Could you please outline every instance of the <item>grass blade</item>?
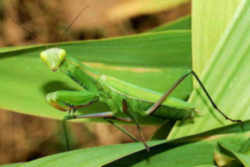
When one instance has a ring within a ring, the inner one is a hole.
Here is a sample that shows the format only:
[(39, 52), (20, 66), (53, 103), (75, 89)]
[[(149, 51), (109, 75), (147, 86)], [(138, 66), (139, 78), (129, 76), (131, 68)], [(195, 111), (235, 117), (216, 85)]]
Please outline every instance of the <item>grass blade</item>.
[[(249, 72), (250, 52), (250, 20), (249, 22), (250, 14), (250, 1), (242, 1), (231, 24), (228, 28), (222, 39), (219, 43), (217, 49), (214, 53), (210, 62), (210, 63), (203, 73), (202, 79), (217, 104), (226, 114), (232, 118), (246, 120), (250, 118), (250, 81)], [(194, 118), (194, 123), (188, 123), (184, 126), (180, 126), (180, 121), (171, 133), (170, 138), (175, 138), (198, 133), (201, 132), (218, 127), (224, 126), (231, 123), (230, 121), (226, 121), (221, 115), (214, 111), (201, 90), (198, 87), (193, 93), (189, 101), (193, 103), (197, 106), (200, 116)]]
[[(100, 71), (105, 74), (111, 75), (123, 80), (133, 83), (143, 87), (159, 91), (164, 92), (174, 83), (168, 81), (174, 81), (188, 69), (191, 65), (191, 50), (190, 31), (172, 31), (139, 35), (101, 40), (96, 40), (90, 41), (65, 43), (50, 45), (65, 48), (69, 56), (72, 56)], [(62, 89), (72, 90), (81, 88), (61, 73), (54, 73), (49, 70), (46, 65), (41, 62), (39, 55), (40, 51), (46, 48), (45, 45), (38, 46), (12, 47), (8, 50), (1, 50), (0, 55), (0, 93), (0, 108), (27, 114), (52, 118), (61, 119), (66, 113), (56, 110), (46, 103), (45, 99), (45, 95), (50, 92)], [(175, 93), (176, 97), (185, 98), (190, 94), (192, 87), (191, 80), (187, 80)], [(104, 106), (99, 104), (85, 110), (92, 112), (109, 110)], [(170, 66), (165, 67), (166, 63)], [(179, 49), (180, 46), (185, 49)]]

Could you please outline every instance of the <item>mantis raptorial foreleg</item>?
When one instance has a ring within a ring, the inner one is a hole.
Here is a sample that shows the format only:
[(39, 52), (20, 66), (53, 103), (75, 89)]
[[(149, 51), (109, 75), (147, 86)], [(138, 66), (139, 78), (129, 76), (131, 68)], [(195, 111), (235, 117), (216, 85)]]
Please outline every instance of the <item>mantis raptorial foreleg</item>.
[(128, 135), (132, 140), (137, 141), (138, 141), (135, 137), (123, 128), (118, 125), (112, 121), (111, 120), (111, 119), (115, 119), (121, 121), (127, 122), (131, 122), (131, 119), (127, 118), (123, 118), (115, 117), (114, 116), (112, 112), (104, 112), (91, 114), (87, 114), (75, 115), (74, 112), (77, 109), (86, 107), (96, 101), (96, 94), (85, 90), (83, 91), (58, 91), (51, 93), (50, 92), (47, 96), (47, 101), (52, 105), (58, 109), (62, 111), (68, 111), (69, 115), (64, 118), (63, 123), (63, 127), (65, 135), (66, 147), (68, 151), (70, 148), (69, 144), (68, 133), (66, 123), (66, 121), (71, 119), (92, 118), (101, 118), (108, 119), (109, 124), (110, 123), (120, 130), (124, 133)]
[(223, 112), (221, 111), (215, 103), (211, 96), (209, 94), (203, 83), (201, 81), (196, 73), (192, 70), (191, 71), (184, 75), (175, 82), (174, 84), (162, 97), (145, 112), (147, 116), (148, 115), (152, 115), (158, 108), (169, 96), (182, 82), (186, 78), (191, 75), (195, 76), (194, 77), (201, 87), (204, 93), (205, 93), (213, 107), (215, 109), (226, 119), (232, 122), (242, 123), (242, 120), (236, 120), (229, 117)]
[(68, 122), (65, 122), (73, 117), (74, 117), (74, 113), (77, 109), (85, 107), (95, 102), (97, 97), (96, 94), (85, 90), (83, 91), (68, 91), (62, 90), (54, 92), (48, 94), (46, 98), (49, 103), (56, 108), (62, 111), (66, 111), (70, 114), (64, 118), (63, 121), (63, 127), (62, 127), (64, 132), (66, 147), (67, 150), (70, 150), (70, 143), (68, 135), (68, 131), (66, 123)]
[(49, 103), (56, 108), (62, 111), (68, 111), (69, 113), (73, 112), (77, 109), (85, 107), (97, 101), (97, 94), (85, 90), (83, 91), (69, 91), (61, 90), (59, 91), (53, 92), (48, 94), (46, 98)]

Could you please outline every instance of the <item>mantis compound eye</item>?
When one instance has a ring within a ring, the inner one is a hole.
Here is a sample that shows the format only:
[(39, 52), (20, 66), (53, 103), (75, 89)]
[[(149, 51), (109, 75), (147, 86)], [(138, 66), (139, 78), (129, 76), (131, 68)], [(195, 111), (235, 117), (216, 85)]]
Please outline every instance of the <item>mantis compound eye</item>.
[(57, 71), (60, 66), (64, 60), (66, 55), (66, 51), (64, 49), (58, 48), (51, 48), (41, 52), (40, 55), (40, 59), (41, 57), (42, 61), (46, 63), (52, 71)]

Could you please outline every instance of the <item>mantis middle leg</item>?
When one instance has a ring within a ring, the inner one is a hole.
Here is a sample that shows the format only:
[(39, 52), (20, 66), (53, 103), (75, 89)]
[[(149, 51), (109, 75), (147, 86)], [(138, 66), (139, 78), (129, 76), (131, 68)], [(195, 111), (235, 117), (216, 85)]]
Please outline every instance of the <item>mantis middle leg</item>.
[(112, 112), (99, 112), (101, 113), (88, 114), (76, 115), (71, 119), (91, 118), (100, 118), (107, 119), (107, 121), (119, 130), (128, 136), (133, 140), (137, 142), (138, 142), (138, 141), (135, 136), (134, 136), (125, 129), (114, 122), (113, 120), (117, 120), (126, 122), (130, 122), (132, 121), (128, 118), (123, 118), (115, 117)]

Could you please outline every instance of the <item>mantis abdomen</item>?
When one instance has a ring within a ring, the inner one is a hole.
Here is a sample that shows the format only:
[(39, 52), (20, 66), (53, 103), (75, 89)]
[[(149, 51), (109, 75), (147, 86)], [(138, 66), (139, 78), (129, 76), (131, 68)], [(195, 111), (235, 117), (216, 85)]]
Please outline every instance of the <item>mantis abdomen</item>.
[[(101, 92), (100, 96), (100, 100), (108, 105), (114, 113), (115, 115), (119, 116), (123, 115), (122, 101), (125, 100), (127, 104), (128, 108), (128, 112), (129, 112), (135, 116), (139, 122), (150, 123), (158, 120), (159, 119), (163, 120), (164, 119), (179, 120), (183, 119), (190, 118), (194, 110), (193, 105), (182, 100), (171, 96), (161, 104), (161, 106), (150, 116), (146, 114), (146, 111), (155, 103), (161, 98), (163, 94), (144, 88), (135, 85), (115, 78), (110, 76), (102, 75), (99, 80), (99, 81), (101, 87), (99, 92)], [(147, 121), (150, 120), (150, 122)]]

